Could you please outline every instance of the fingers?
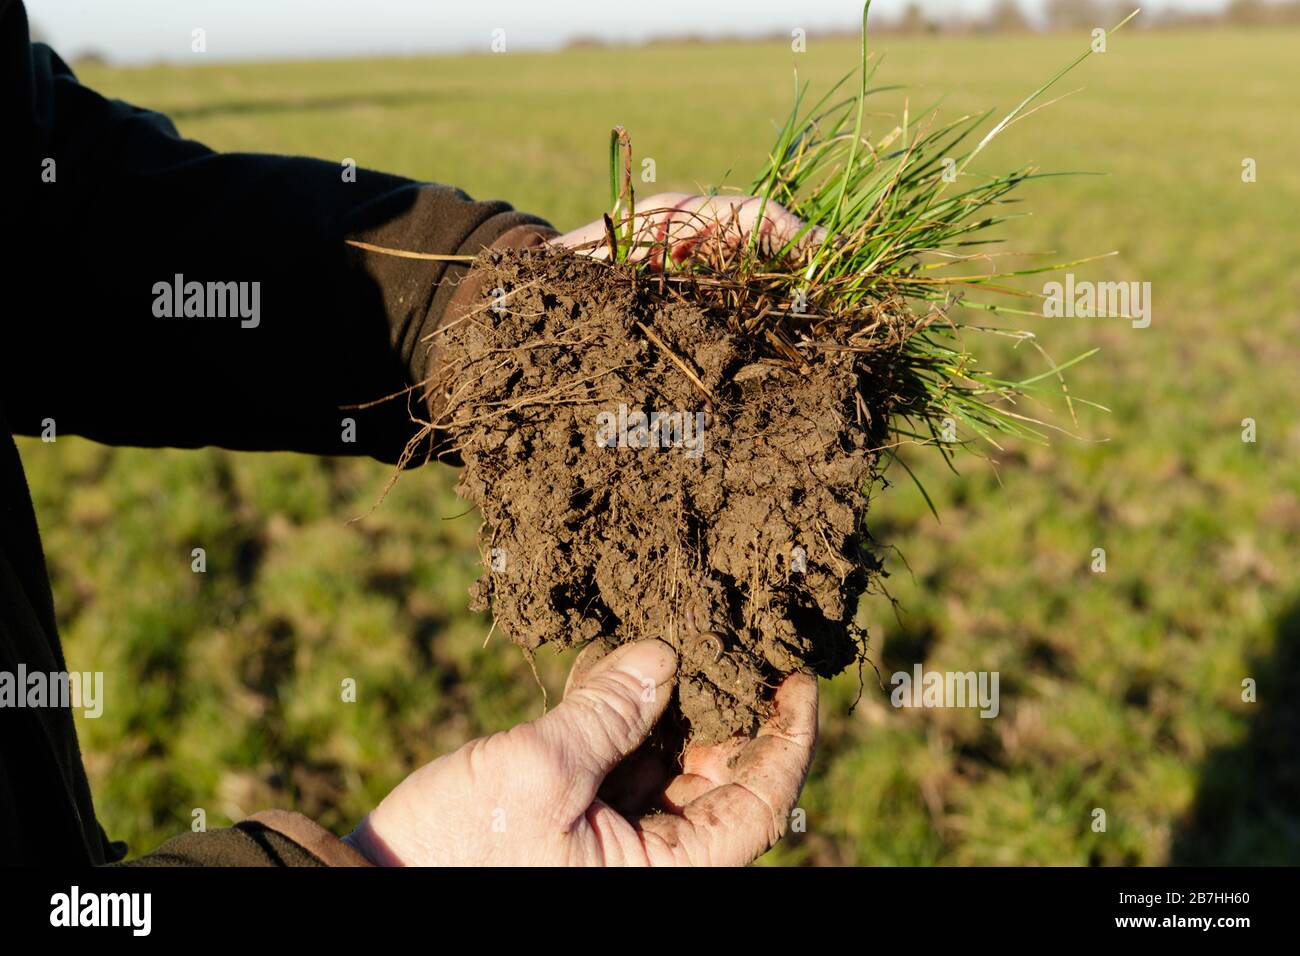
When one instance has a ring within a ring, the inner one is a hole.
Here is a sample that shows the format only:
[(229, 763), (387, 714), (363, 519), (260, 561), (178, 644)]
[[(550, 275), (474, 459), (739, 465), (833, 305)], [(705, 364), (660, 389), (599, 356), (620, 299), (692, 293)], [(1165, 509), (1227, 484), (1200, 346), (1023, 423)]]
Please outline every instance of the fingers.
[[(760, 248), (767, 254), (775, 254), (793, 241), (795, 252), (802, 252), (824, 243), (828, 234), (823, 227), (806, 228), (805, 223), (779, 203), (752, 196), (706, 196), (681, 193), (660, 193), (637, 202), (635, 219), (634, 244), (627, 257), (632, 263), (650, 258), (653, 268), (662, 268), (666, 249), (677, 263), (693, 255), (712, 237), (733, 246), (746, 241), (757, 231)], [(554, 239), (553, 243), (574, 249), (597, 259), (608, 259), (610, 254), (605, 223), (599, 220)]]
[[(784, 832), (811, 763), (817, 731), (817, 678), (797, 673), (787, 678), (775, 694), (775, 714), (760, 730), (757, 737), (743, 747), (726, 783), (708, 788), (701, 782), (710, 779), (696, 772), (685, 774), (671, 785), (667, 794), (670, 805), (694, 794), (677, 815), (663, 814), (642, 819), (641, 825), (648, 852), (660, 862), (683, 862), (719, 865), (746, 865), (771, 847)], [(697, 770), (717, 770), (708, 759)]]
[[(660, 193), (637, 201), (635, 218), (636, 222), (635, 247), (627, 257), (634, 262), (645, 259), (657, 234), (659, 243), (664, 241), (659, 227), (672, 220), (679, 206), (704, 197), (695, 197), (685, 193)], [(602, 261), (611, 258), (605, 222), (602, 218), (550, 240), (550, 244), (561, 246)], [(616, 221), (614, 225), (619, 234), (617, 238), (621, 244), (623, 224)], [(621, 216), (626, 217), (625, 209)]]
[(637, 262), (650, 258), (652, 270), (663, 270), (666, 254), (671, 254), (675, 261), (682, 261), (683, 251), (693, 247), (693, 240), (708, 227), (701, 221), (697, 221), (695, 212), (706, 198), (683, 193), (664, 193), (651, 197), (638, 205), (635, 219), (634, 246), (628, 254), (628, 261)]
[[(805, 229), (805, 222), (778, 203), (769, 200), (765, 205), (760, 197), (750, 197), (737, 210), (741, 231), (746, 236), (757, 229), (761, 251), (769, 255), (775, 254), (793, 242), (793, 251), (800, 252), (823, 243), (828, 233), (824, 227), (816, 226)], [(763, 222), (757, 221), (761, 209)]]
[(794, 807), (812, 762), (817, 734), (817, 679), (812, 675), (796, 674), (786, 679), (776, 694), (776, 709), (772, 718), (760, 728), (756, 739), (743, 750), (733, 769), (733, 781), (759, 796), (771, 807), (778, 836), (784, 832), (790, 810)]
[(822, 226), (812, 226), (803, 236), (799, 238), (796, 244), (796, 248), (801, 252), (807, 250), (815, 248), (826, 242), (830, 234), (828, 230)]
[[(611, 770), (599, 784), (598, 798), (629, 820), (634, 820), (644, 813), (658, 806), (658, 799), (679, 768), (676, 755), (680, 752), (682, 744), (680, 731), (670, 728), (662, 721), (657, 723), (645, 741)], [(612, 650), (608, 644), (598, 639), (590, 643), (580, 651), (568, 674), (564, 689), (564, 697), (582, 685), (593, 670)]]
[(599, 220), (549, 240), (551, 244), (565, 247), (597, 259), (609, 259), (609, 248), (605, 241), (606, 232), (603, 220)]
[(611, 652), (609, 646), (601, 640), (597, 639), (587, 644), (579, 653), (567, 676), (562, 697), (567, 697), (572, 689), (581, 685), (594, 667)]
[(669, 646), (655, 639), (622, 646), (593, 664), (578, 684), (569, 689), (560, 705), (536, 722), (537, 729), (560, 754), (564, 765), (574, 771), (585, 773), (590, 779), (584, 782), (576, 799), (589, 801), (606, 774), (643, 741), (667, 705), (677, 664), (676, 654)]
[(672, 813), (681, 813), (685, 807), (700, 796), (731, 781), (733, 773), (732, 766), (746, 747), (753, 741), (748, 738), (736, 737), (713, 745), (703, 746), (693, 743), (688, 743), (682, 756), (682, 772), (671, 780), (662, 795), (662, 807)]
[(673, 223), (669, 227), (673, 244), (682, 244), (692, 250), (720, 230), (724, 241), (732, 245), (748, 242), (757, 232), (757, 245), (764, 255), (774, 255), (793, 242), (793, 251), (802, 252), (825, 241), (828, 232), (822, 227), (807, 228), (801, 219), (775, 201), (764, 201), (762, 197), (717, 196), (701, 198), (697, 196), (679, 204), (673, 215)]
[(672, 780), (662, 794), (661, 801), (663, 809), (673, 814), (681, 814), (690, 803), (722, 785), (719, 781), (703, 776), (687, 773), (683, 773)]

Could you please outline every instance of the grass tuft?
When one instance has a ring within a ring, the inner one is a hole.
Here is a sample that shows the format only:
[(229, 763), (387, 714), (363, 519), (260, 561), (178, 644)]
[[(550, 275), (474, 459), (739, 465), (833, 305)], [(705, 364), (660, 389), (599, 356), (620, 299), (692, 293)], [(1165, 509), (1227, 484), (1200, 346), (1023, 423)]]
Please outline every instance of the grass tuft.
[[(1021, 401), (1049, 383), (1059, 391), (1072, 418), (1076, 401), (1067, 391), (1062, 373), (1097, 350), (1058, 364), (1040, 347), (1031, 331), (992, 328), (957, 318), (975, 312), (1030, 316), (1038, 313), (1015, 304), (1034, 296), (1013, 284), (1019, 278), (1063, 269), (1091, 259), (1016, 268), (998, 266), (996, 228), (1015, 218), (1013, 194), (1026, 182), (1074, 173), (1044, 173), (1030, 166), (992, 175), (977, 174), (971, 164), (992, 141), (1029, 113), (1040, 98), (1093, 53), (1091, 45), (990, 126), (993, 111), (941, 121), (938, 102), (912, 116), (905, 102), (901, 121), (882, 133), (864, 131), (868, 99), (898, 88), (871, 85), (882, 59), (868, 51), (868, 0), (863, 9), (861, 63), (807, 107), (808, 88), (796, 78), (794, 102), (749, 193), (761, 199), (759, 222), (770, 203), (779, 203), (803, 220), (803, 228), (777, 248), (766, 248), (756, 229), (742, 249), (728, 248), (715, 228), (716, 243), (664, 281), (687, 285), (691, 299), (728, 317), (736, 332), (762, 337), (774, 361), (801, 364), (822, 348), (883, 354), (890, 379), (893, 438), (888, 449), (911, 443), (935, 445), (950, 462), (955, 449), (972, 445), (952, 437), (961, 429), (998, 448), (1001, 436), (1045, 443), (1049, 424), (1020, 412)], [(982, 365), (964, 342), (964, 331), (994, 334), (1033, 346), (1048, 366), (1039, 374), (1020, 380), (1004, 380)], [(631, 153), (627, 132), (618, 126), (610, 139), (611, 204), (620, 239), (611, 258), (627, 262), (636, 241), (632, 228)], [(856, 76), (856, 94), (836, 99), (838, 92)], [(640, 268), (670, 258), (651, 255), (640, 259)], [(1113, 33), (1137, 15), (1136, 10), (1109, 32)]]

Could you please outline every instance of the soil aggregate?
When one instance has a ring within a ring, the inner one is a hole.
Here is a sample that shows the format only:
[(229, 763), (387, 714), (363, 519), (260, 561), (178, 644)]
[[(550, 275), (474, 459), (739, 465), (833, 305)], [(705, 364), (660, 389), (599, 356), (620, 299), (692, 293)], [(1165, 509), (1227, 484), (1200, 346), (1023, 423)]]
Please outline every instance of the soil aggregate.
[(784, 675), (802, 670), (830, 678), (862, 658), (866, 636), (853, 624), (859, 597), (881, 573), (864, 523), (889, 409), (888, 356), (834, 348), (808, 348), (801, 367), (775, 356), (762, 335), (739, 332), (734, 321), (648, 274), (557, 251), (485, 253), (475, 266), (484, 296), (475, 309), (437, 335), (439, 426), (464, 465), (456, 491), (480, 509), (484, 574), (471, 589), (471, 608), (492, 611), (496, 628), (531, 654), (547, 643), (560, 650), (597, 642), (597, 654), (629, 641), (658, 637), (680, 654), (677, 706), (692, 739), (705, 744), (753, 732), (771, 710), (771, 693)]

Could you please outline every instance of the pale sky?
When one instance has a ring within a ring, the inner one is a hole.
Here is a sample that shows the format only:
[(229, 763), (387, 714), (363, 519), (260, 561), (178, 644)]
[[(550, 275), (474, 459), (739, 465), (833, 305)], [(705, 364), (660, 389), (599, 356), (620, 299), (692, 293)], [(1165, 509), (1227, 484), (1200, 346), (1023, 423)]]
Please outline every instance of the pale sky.
[[(205, 29), (208, 61), (219, 60), (487, 50), (494, 29), (504, 29), (511, 50), (551, 49), (576, 36), (632, 42), (663, 35), (761, 35), (800, 27), (812, 34), (823, 28), (851, 29), (860, 19), (861, 0), (502, 0), (25, 0), (30, 20), (66, 58), (94, 48), (116, 62), (189, 61), (192, 30)], [(982, 13), (993, 0), (921, 0), (928, 14)], [(1174, 5), (1186, 9), (1218, 9), (1226, 0), (1133, 0), (1148, 11)], [(874, 0), (873, 14), (892, 19), (904, 9), (909, 0)], [(1021, 0), (1021, 8), (1032, 15), (1041, 9), (1043, 0)]]

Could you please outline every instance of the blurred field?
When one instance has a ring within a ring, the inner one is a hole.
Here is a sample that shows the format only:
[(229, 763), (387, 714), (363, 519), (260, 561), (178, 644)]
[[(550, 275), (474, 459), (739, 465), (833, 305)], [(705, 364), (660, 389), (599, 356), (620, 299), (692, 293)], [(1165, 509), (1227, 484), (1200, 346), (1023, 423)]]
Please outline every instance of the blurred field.
[[(1152, 282), (1155, 320), (1143, 331), (1113, 319), (1037, 320), (1038, 340), (1059, 360), (1098, 344), (1103, 353), (1071, 372), (1071, 389), (1112, 409), (1081, 415), (1077, 437), (997, 453), (998, 468), (968, 457), (955, 477), (924, 449), (908, 456), (936, 499), (938, 523), (905, 475), (875, 503), (873, 532), (907, 559), (888, 558), (901, 617), (880, 597), (863, 607), (879, 669), (999, 670), (1003, 712), (993, 721), (966, 710), (894, 710), (868, 667), (862, 702), (855, 673), (823, 686), (823, 744), (802, 802), (809, 824), (766, 857), (768, 863), (955, 864), (1300, 863), (1300, 589), (1293, 572), (1300, 532), (1300, 424), (1295, 415), (1300, 346), (1297, 207), (1300, 202), (1299, 33), (1122, 33), (1062, 87), (1082, 91), (1016, 125), (978, 164), (990, 172), (1031, 160), (1046, 169), (1105, 171), (1109, 176), (1048, 180), (1025, 191), (1034, 215), (1012, 227), (1013, 248), (1076, 256), (1120, 250), (1079, 275)], [(344, 525), (376, 499), (390, 472), (375, 462), (202, 451), (113, 450), (65, 439), (21, 444), (48, 551), (70, 667), (106, 671), (105, 716), (78, 722), (100, 813), (110, 833), (140, 852), (190, 826), (192, 808), (205, 807), (211, 827), (272, 805), (299, 809), (343, 832), (412, 767), (467, 740), (540, 713), (541, 696), (522, 657), (464, 605), (477, 569), (474, 516), (452, 495), (453, 472), (432, 468), (404, 476), (383, 506), (358, 526)], [(819, 90), (854, 63), (856, 43), (812, 39), (801, 57), (782, 45), (694, 45), (460, 58), (83, 71), (86, 84), (173, 116), (182, 132), (220, 149), (313, 154), (460, 186), (475, 196), (505, 198), (566, 228), (598, 216), (605, 200), (608, 127), (624, 123), (664, 190), (749, 181), (790, 101), (792, 65)], [(910, 87), (876, 99), (875, 131), (891, 129), (907, 95), (914, 110), (947, 90), (949, 113), (1010, 106), (1086, 43), (1085, 37), (889, 38), (879, 81)], [(1015, 373), (1035, 364), (992, 337), (973, 340), (985, 361)], [(569, 662), (545, 653), (538, 664), (554, 700)], [(189, 552), (207, 547), (209, 573), (191, 574)], [(342, 678), (357, 678), (359, 702), (339, 703)], [(1259, 182), (1241, 183), (1242, 157), (1258, 160)], [(1259, 703), (1241, 702), (1242, 678), (1258, 680)], [(1107, 573), (1088, 570), (1096, 547), (1107, 549)], [(1258, 443), (1241, 442), (1244, 417), (1258, 422)], [(1092, 832), (1093, 808), (1107, 810), (1107, 832)]]

